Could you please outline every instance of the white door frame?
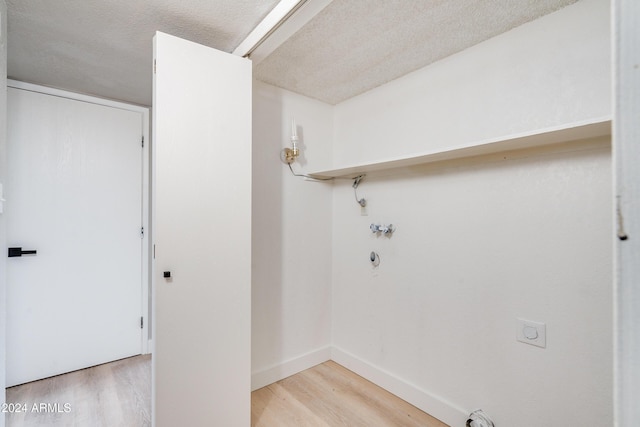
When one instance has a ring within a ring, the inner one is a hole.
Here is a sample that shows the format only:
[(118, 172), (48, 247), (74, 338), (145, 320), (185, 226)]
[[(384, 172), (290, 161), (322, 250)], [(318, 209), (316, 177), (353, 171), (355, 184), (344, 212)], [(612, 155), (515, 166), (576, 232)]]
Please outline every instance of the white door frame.
[(149, 309), (149, 270), (150, 266), (149, 249), (150, 236), (149, 219), (149, 147), (150, 143), (149, 132), (149, 112), (148, 108), (71, 92), (43, 86), (7, 79), (7, 87), (45, 94), (105, 106), (140, 113), (142, 117), (142, 134), (144, 141), (143, 149), (142, 182), (142, 226), (144, 230), (142, 241), (142, 281), (141, 285), (142, 299), (141, 313), (143, 313), (142, 341), (141, 346), (142, 354), (147, 354), (151, 352), (151, 347), (149, 343), (149, 326), (150, 322)]
[(636, 162), (640, 155), (640, 125), (637, 118), (640, 113), (640, 54), (638, 49), (640, 45), (640, 4), (635, 0), (614, 0), (612, 9), (613, 15), (613, 157), (616, 226), (615, 235), (615, 258), (614, 363), (614, 426), (619, 427), (638, 426), (640, 390), (640, 330), (638, 326), (640, 319), (640, 235), (640, 171)]

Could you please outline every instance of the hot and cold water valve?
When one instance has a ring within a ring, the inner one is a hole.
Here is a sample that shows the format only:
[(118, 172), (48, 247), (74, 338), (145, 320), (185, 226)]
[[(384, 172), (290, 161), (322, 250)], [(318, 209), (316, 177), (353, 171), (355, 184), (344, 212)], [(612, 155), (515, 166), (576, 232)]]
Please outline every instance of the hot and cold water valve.
[[(375, 234), (381, 233), (390, 237), (393, 232), (395, 231), (395, 227), (391, 224), (387, 225), (381, 224), (377, 224), (371, 223), (370, 228), (371, 232)], [(374, 267), (378, 267), (380, 263), (380, 259), (377, 253), (372, 251), (370, 254), (370, 261)]]
[(371, 223), (370, 228), (371, 232), (375, 234), (377, 233), (381, 233), (385, 235), (390, 235), (395, 231), (395, 227), (391, 224), (387, 225), (381, 224), (375, 224)]

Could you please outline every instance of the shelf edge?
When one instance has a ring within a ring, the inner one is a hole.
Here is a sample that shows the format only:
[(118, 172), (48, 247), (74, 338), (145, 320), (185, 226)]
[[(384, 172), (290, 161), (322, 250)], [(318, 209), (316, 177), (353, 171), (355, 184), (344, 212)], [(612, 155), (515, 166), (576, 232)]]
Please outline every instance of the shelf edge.
[(511, 135), (504, 137), (488, 139), (478, 143), (461, 146), (449, 149), (430, 152), (388, 160), (380, 161), (309, 173), (312, 178), (325, 178), (353, 176), (364, 173), (450, 160), (496, 153), (509, 150), (516, 150), (611, 135), (611, 116), (600, 118), (553, 127), (543, 129), (535, 131)]

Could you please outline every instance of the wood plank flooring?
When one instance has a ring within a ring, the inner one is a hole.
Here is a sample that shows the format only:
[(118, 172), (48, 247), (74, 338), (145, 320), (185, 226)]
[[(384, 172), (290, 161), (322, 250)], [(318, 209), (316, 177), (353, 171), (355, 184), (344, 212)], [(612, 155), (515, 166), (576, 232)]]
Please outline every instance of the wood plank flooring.
[(6, 403), (15, 403), (26, 404), (27, 412), (6, 414), (6, 427), (34, 427), (39, 426), (56, 427), (60, 426), (105, 427), (125, 426), (130, 427), (151, 426), (151, 355), (144, 355), (129, 358), (9, 388), (6, 391)]
[[(447, 425), (334, 362), (329, 361), (252, 392), (251, 417), (251, 427), (415, 427), (448, 427)], [(27, 412), (7, 414), (7, 427), (71, 426), (86, 427), (143, 427), (150, 426), (151, 388), (151, 356), (146, 354), (14, 387), (7, 388), (7, 403), (23, 403), (27, 405)], [(35, 403), (39, 409), (41, 403), (54, 405), (42, 411), (32, 411)], [(65, 413), (65, 403), (70, 404), (70, 410)]]
[(448, 426), (408, 403), (332, 361), (329, 361), (252, 392), (252, 427), (336, 427), (340, 426), (359, 427), (448, 427)]

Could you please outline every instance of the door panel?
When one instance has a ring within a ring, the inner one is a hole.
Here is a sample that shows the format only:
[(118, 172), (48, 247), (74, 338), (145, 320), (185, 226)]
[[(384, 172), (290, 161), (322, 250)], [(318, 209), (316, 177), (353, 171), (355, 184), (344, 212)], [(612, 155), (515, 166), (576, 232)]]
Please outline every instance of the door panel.
[(37, 250), (37, 254), (8, 258), (7, 321), (7, 383), (14, 385), (134, 355), (141, 353), (142, 240), (140, 234), (142, 219), (142, 117), (141, 113), (19, 89), (8, 88), (8, 179), (5, 195), (6, 199), (7, 239), (9, 246)]
[[(155, 72), (154, 79), (154, 107), (155, 199), (154, 233), (155, 253), (154, 304), (154, 420), (157, 427), (183, 425), (250, 426), (250, 289), (251, 255), (251, 64), (248, 60), (157, 32), (154, 41)], [(164, 272), (171, 272), (171, 278), (164, 278)]]

